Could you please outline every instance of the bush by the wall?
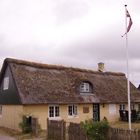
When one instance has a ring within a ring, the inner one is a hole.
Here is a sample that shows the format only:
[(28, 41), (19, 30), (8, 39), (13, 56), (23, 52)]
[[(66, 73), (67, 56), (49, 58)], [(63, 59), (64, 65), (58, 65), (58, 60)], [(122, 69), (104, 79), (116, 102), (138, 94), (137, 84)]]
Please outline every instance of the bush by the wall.
[(31, 133), (32, 129), (31, 130), (31, 125), (28, 121), (28, 118), (25, 116), (22, 117), (22, 122), (19, 123), (19, 127), (20, 127), (23, 133)]
[(107, 140), (108, 131), (109, 127), (109, 122), (108, 124), (107, 120), (104, 120), (99, 122), (95, 122), (92, 120), (87, 120), (83, 122), (82, 121), (81, 125), (83, 129), (84, 129), (87, 134), (89, 140)]

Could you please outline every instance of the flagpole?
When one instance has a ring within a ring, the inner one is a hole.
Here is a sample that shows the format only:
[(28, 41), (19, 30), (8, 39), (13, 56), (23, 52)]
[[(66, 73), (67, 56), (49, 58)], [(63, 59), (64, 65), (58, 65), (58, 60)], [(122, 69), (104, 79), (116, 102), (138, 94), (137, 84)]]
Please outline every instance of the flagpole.
[(127, 5), (125, 5), (125, 17), (126, 31), (126, 56), (127, 70), (127, 88), (128, 102), (128, 116), (129, 130), (131, 130), (131, 111), (130, 98), (130, 87), (129, 74), (129, 59), (128, 46), (128, 36), (127, 31), (128, 33), (127, 28), (127, 18), (126, 13), (127, 15), (127, 8), (126, 10)]

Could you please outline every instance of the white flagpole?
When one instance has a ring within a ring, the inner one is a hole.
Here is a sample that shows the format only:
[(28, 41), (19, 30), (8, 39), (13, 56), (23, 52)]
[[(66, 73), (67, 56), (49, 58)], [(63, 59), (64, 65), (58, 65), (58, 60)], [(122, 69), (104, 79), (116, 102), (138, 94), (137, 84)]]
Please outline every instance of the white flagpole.
[(127, 5), (125, 5), (125, 17), (126, 31), (126, 59), (127, 63), (126, 61), (127, 65), (127, 87), (128, 101), (128, 116), (129, 130), (131, 130), (131, 111), (130, 98), (130, 87), (129, 74), (129, 60), (128, 47), (128, 40), (127, 27), (127, 7), (126, 9)]

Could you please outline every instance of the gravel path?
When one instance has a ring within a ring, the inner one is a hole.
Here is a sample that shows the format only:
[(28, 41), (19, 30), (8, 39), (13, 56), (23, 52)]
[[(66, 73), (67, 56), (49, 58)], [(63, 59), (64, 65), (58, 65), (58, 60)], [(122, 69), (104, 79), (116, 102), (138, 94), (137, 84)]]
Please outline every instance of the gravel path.
[(2, 134), (0, 134), (0, 140), (16, 140), (16, 139), (10, 136), (6, 136)]
[[(11, 137), (9, 132), (8, 131), (8, 130), (1, 128), (0, 129), (0, 140), (19, 140), (22, 136), (21, 137), (17, 135), (16, 134), (14, 138), (13, 134)], [(27, 138), (29, 139), (24, 138), (24, 140), (44, 140), (45, 138), (46, 137), (42, 138)], [(23, 138), (22, 137), (22, 139), (23, 139)]]

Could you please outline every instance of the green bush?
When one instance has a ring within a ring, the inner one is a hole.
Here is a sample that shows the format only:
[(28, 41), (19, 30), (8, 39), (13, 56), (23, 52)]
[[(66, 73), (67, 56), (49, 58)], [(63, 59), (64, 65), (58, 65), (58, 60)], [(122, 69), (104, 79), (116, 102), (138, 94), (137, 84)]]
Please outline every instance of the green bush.
[(86, 120), (86, 121), (81, 123), (82, 128), (84, 129), (87, 135), (89, 140), (107, 140), (108, 131), (109, 127), (109, 125), (106, 119), (104, 120), (99, 122), (95, 122), (92, 120)]
[(22, 118), (22, 122), (19, 123), (19, 127), (20, 127), (23, 133), (31, 133), (32, 129), (31, 130), (31, 125), (28, 123), (27, 118), (28, 117), (24, 116)]

